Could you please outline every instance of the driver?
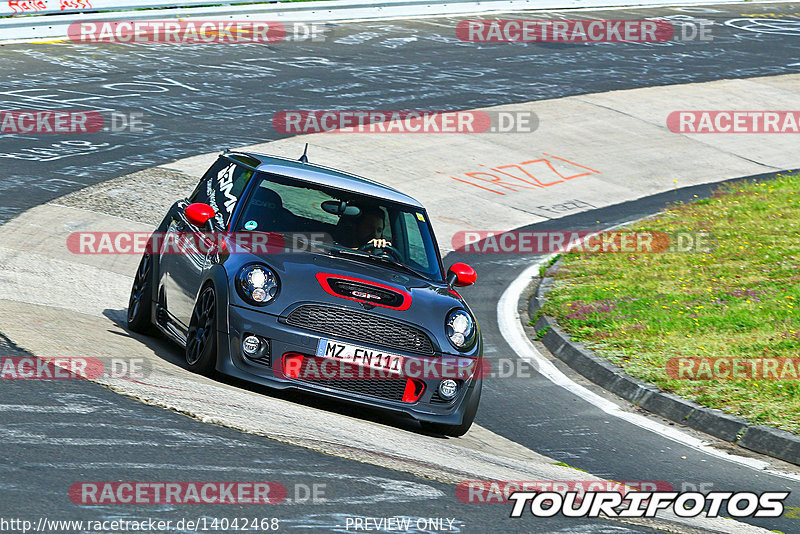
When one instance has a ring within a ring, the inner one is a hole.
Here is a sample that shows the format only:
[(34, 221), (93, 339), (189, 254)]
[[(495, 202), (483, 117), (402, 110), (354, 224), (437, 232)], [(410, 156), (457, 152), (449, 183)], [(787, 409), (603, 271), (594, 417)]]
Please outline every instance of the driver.
[(346, 235), (346, 240), (351, 248), (358, 249), (369, 244), (378, 249), (392, 246), (392, 243), (382, 237), (385, 226), (385, 219), (384, 212), (379, 208), (375, 206), (361, 207), (361, 212), (352, 224), (350, 235)]

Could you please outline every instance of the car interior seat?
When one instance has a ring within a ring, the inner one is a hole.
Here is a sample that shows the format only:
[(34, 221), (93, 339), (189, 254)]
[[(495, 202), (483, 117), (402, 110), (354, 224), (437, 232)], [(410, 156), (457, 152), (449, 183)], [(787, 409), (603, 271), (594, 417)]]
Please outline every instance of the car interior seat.
[(264, 231), (292, 231), (291, 224), (293, 214), (283, 206), (281, 196), (271, 189), (264, 187), (259, 187), (254, 193), (245, 212), (242, 220), (247, 224), (251, 221), (256, 222), (255, 230)]

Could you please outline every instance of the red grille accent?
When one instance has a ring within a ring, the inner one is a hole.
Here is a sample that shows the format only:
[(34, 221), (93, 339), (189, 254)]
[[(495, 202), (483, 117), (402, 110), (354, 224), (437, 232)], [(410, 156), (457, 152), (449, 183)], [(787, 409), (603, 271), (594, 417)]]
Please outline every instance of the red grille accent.
[[(324, 290), (328, 293), (332, 295), (354, 301), (402, 311), (407, 310), (411, 305), (411, 296), (408, 292), (383, 284), (362, 279), (329, 273), (317, 273), (316, 278)], [(383, 303), (377, 298), (364, 297), (337, 291), (331, 284), (336, 281), (349, 282), (356, 288), (363, 288), (364, 293), (374, 292), (376, 297), (386, 296), (389, 303)]]

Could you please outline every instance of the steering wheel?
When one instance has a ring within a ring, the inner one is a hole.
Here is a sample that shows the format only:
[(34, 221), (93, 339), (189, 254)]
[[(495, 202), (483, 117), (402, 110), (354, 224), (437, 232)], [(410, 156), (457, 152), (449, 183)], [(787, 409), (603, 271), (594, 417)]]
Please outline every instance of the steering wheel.
[(372, 243), (368, 243), (358, 248), (359, 251), (369, 252), (378, 255), (387, 255), (399, 263), (403, 263), (402, 257), (400, 253), (397, 249), (392, 246), (388, 246), (379, 248)]

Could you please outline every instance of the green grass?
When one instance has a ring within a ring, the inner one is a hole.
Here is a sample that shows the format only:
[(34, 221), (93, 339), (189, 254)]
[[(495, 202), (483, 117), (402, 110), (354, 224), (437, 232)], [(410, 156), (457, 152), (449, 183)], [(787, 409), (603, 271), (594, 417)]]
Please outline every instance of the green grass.
[(603, 254), (565, 253), (543, 311), (557, 319), (567, 332), (632, 375), (701, 404), (747, 418), (753, 422), (800, 433), (800, 380), (723, 379), (698, 381), (673, 379), (665, 372), (667, 360), (676, 357), (800, 357), (800, 175), (779, 176), (773, 182), (741, 183), (720, 188), (711, 198), (675, 206), (660, 215), (631, 226), (632, 231), (706, 232), (714, 245), (708, 252), (632, 254), (610, 253)]

